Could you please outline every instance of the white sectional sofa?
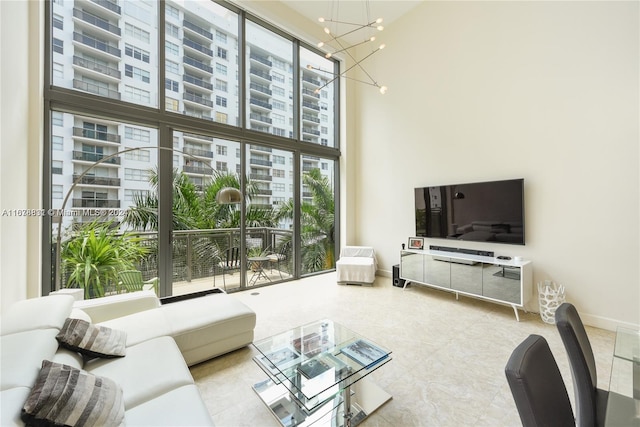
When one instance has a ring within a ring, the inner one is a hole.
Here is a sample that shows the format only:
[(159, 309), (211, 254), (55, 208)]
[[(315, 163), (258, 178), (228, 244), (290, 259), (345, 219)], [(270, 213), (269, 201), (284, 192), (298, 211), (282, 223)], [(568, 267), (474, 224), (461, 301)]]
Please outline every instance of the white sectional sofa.
[[(15, 304), (2, 315), (0, 338), (1, 363), (0, 426), (22, 426), (21, 411), (38, 377), (44, 359), (70, 366), (100, 377), (109, 378), (121, 387), (124, 404), (124, 424), (131, 426), (199, 426), (214, 425), (189, 371), (188, 366), (247, 345), (252, 342), (256, 316), (254, 312), (232, 296), (220, 293), (162, 304), (150, 290), (87, 301), (75, 301), (71, 295), (53, 295), (21, 301)], [(126, 356), (117, 358), (84, 358), (78, 353), (59, 346), (56, 336), (69, 316), (126, 332)]]

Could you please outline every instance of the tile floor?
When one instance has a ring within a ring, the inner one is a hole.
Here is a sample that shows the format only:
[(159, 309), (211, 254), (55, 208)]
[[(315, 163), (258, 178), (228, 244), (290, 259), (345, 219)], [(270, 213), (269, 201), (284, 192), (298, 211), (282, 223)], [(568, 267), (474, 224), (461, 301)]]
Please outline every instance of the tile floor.
[[(335, 272), (301, 280), (232, 294), (257, 312), (255, 339), (262, 339), (281, 331), (326, 317), (338, 322), (392, 350), (393, 360), (372, 374), (376, 383), (394, 396), (360, 425), (389, 427), (408, 426), (521, 426), (504, 373), (504, 366), (514, 348), (531, 333), (543, 335), (547, 339), (562, 373), (572, 402), (573, 389), (567, 357), (555, 326), (543, 323), (537, 313), (521, 313), (518, 323), (510, 307), (463, 297), (457, 302), (453, 294), (415, 285), (404, 290), (391, 286), (391, 278), (377, 277), (373, 287), (343, 286), (335, 284)], [(279, 425), (250, 386), (266, 377), (251, 359), (256, 351), (250, 346), (193, 367), (191, 371), (216, 425), (220, 427), (275, 427)], [(599, 387), (608, 388), (614, 341), (614, 332), (587, 327), (597, 364)]]

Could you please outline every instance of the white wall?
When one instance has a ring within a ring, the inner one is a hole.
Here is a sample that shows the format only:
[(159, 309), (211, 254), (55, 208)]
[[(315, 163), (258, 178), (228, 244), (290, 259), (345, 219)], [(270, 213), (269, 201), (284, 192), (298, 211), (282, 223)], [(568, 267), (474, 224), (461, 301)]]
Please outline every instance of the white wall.
[[(0, 90), (0, 211), (41, 207), (40, 194), (41, 176), (42, 104), (42, 6), (41, 2), (21, 1), (0, 1)], [(38, 296), (40, 292), (40, 217), (16, 217), (6, 213), (0, 217), (0, 310), (3, 310), (16, 300)]]
[(378, 249), (382, 271), (399, 262), (399, 246), (415, 233), (413, 187), (514, 178), (525, 178), (526, 246), (461, 243), (432, 239), (426, 243), (489, 250), (506, 255), (520, 255), (534, 262), (534, 283), (548, 278), (567, 286), (567, 300), (577, 305), (585, 323), (610, 328), (616, 323), (640, 324), (639, 233), (639, 2), (426, 2), (400, 21), (393, 23), (380, 38), (388, 47), (368, 60), (366, 70), (390, 88), (384, 97), (374, 89), (357, 91), (357, 109), (358, 152), (350, 166), (358, 169), (356, 203), (358, 220), (348, 225), (356, 228), (357, 243), (371, 245)]

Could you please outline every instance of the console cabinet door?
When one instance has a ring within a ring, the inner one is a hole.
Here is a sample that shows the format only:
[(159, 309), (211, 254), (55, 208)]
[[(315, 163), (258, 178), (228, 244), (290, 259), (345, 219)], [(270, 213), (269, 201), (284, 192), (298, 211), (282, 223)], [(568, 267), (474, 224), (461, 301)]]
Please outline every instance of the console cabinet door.
[(522, 304), (521, 286), (521, 276), (522, 272), (520, 267), (506, 266), (495, 264), (484, 264), (482, 284), (482, 295), (486, 297), (510, 303), (518, 304)]
[(446, 288), (451, 288), (451, 266), (450, 259), (443, 257), (426, 255), (424, 258), (425, 264), (425, 283)]
[(424, 255), (417, 253), (403, 251), (401, 252), (400, 277), (406, 280), (415, 282), (424, 283), (424, 263), (423, 261)]
[(483, 267), (482, 263), (474, 262), (476, 263), (470, 264), (459, 263), (451, 262), (451, 289), (476, 295), (482, 295)]

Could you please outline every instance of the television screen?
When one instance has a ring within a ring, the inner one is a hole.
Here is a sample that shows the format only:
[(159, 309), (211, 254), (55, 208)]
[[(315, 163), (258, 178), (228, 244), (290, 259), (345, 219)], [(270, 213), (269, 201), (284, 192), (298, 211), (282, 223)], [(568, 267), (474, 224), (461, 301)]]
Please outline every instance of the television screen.
[(415, 188), (415, 204), (416, 236), (466, 241), (475, 241), (525, 245), (524, 222), (524, 179), (507, 180)]

